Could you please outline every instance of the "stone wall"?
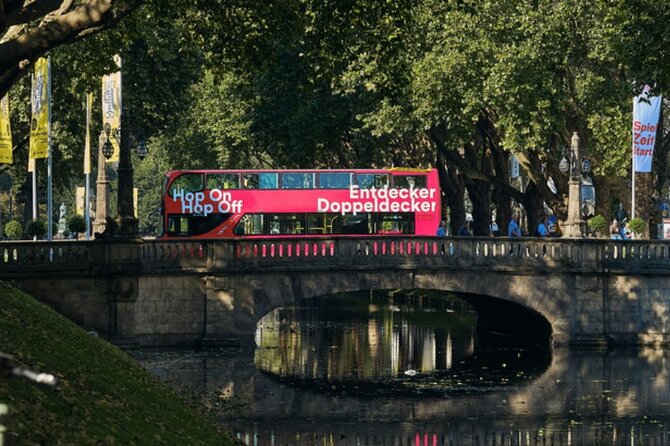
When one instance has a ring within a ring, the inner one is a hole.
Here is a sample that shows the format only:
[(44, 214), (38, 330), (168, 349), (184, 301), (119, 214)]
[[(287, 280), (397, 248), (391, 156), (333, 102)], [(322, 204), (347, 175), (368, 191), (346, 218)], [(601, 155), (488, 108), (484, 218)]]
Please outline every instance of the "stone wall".
[[(541, 327), (546, 320), (555, 344), (612, 342), (637, 344), (666, 343), (670, 332), (670, 246), (667, 242), (590, 240), (555, 240), (487, 238), (447, 239), (425, 238), (379, 238), (375, 239), (196, 241), (172, 242), (158, 241), (106, 242), (0, 243), (0, 278), (9, 281), (48, 304), (89, 331), (93, 330), (115, 342), (146, 345), (219, 344), (252, 337), (258, 320), (273, 309), (316, 296), (371, 289), (431, 289), (460, 293), (485, 316), (481, 319), (503, 328), (505, 319), (519, 325), (514, 309), (525, 308), (524, 314), (538, 319), (528, 326)], [(496, 299), (511, 303), (498, 306)]]

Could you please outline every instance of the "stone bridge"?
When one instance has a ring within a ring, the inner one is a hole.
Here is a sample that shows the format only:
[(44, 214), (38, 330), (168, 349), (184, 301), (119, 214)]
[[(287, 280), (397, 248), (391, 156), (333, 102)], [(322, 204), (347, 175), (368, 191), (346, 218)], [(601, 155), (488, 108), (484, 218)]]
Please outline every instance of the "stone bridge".
[(670, 244), (663, 241), (635, 241), (546, 239), (391, 237), (362, 239), (269, 239), (185, 241), (181, 242), (149, 240), (108, 241), (4, 242), (0, 244), (0, 278), (22, 289), (51, 306), (87, 330), (93, 330), (116, 343), (144, 345), (219, 344), (251, 339), (259, 319), (271, 310), (317, 296), (371, 289), (423, 289), (455, 292), (470, 303), (478, 313), (478, 328), (559, 344), (597, 343), (658, 344), (670, 341)]

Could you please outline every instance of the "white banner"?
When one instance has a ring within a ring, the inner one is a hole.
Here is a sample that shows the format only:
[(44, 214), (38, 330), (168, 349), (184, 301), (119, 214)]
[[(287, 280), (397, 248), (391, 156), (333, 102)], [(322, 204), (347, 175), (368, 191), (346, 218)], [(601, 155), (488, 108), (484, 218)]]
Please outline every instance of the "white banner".
[(661, 96), (650, 96), (647, 89), (642, 94), (634, 98), (633, 105), (633, 124), (632, 128), (633, 140), (633, 168), (634, 172), (651, 172), (654, 146), (655, 144), (662, 98)]
[[(119, 55), (115, 55), (114, 60), (120, 70), (102, 77), (102, 101), (103, 127), (108, 124), (111, 131), (120, 129), (121, 112), (122, 108), (122, 88), (121, 59)], [(113, 135), (110, 135), (110, 141), (114, 149), (112, 156), (106, 161), (109, 163), (119, 161), (119, 143)]]
[(520, 165), (518, 159), (513, 155), (512, 154), (511, 160), (510, 177), (514, 179), (514, 178), (518, 178), (520, 175)]

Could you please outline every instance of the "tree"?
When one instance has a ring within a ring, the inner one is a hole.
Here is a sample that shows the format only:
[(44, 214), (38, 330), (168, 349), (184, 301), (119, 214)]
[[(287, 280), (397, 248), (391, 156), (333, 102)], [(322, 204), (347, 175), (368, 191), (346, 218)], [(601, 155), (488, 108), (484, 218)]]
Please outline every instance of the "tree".
[(38, 220), (32, 220), (27, 223), (25, 231), (26, 235), (31, 238), (35, 237), (39, 238), (43, 237), (46, 233), (47, 228), (45, 222), (41, 220), (37, 219)]
[(50, 50), (112, 27), (142, 4), (144, 0), (88, 0), (80, 3), (69, 0), (53, 0), (29, 2), (2, 0), (0, 12), (0, 32), (5, 36), (0, 44), (0, 97), (4, 96), (12, 85), (27, 72), (27, 68), (36, 60)]
[(73, 214), (68, 217), (67, 222), (67, 227), (71, 233), (81, 233), (85, 232), (86, 228), (86, 223), (85, 218), (81, 215), (77, 214)]
[(12, 240), (16, 240), (20, 239), (23, 233), (23, 229), (21, 223), (16, 220), (11, 220), (5, 225), (4, 232), (7, 237)]

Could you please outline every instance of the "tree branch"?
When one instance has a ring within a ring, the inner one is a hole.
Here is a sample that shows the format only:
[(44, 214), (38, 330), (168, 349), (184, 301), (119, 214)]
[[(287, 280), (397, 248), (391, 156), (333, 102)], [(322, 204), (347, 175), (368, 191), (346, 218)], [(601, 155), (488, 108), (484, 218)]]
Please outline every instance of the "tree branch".
[[(23, 34), (14, 39), (0, 43), (0, 97), (2, 97), (17, 80), (26, 73), (25, 68), (38, 58), (42, 56), (51, 49), (114, 26), (120, 21), (143, 4), (145, 0), (134, 0), (115, 12), (112, 9), (115, 3), (119, 3), (119, 0), (90, 0), (70, 12), (54, 17), (54, 20), (47, 21), (38, 27)], [(68, 7), (70, 0), (59, 3), (63, 8)]]
[(445, 157), (446, 161), (458, 168), (461, 173), (471, 179), (484, 181), (489, 183), (496, 187), (501, 189), (521, 203), (524, 199), (524, 195), (518, 190), (497, 177), (489, 175), (472, 167), (463, 161), (453, 150), (449, 150), (443, 142), (435, 132), (429, 129), (429, 135), (431, 139), (436, 145), (441, 154)]

